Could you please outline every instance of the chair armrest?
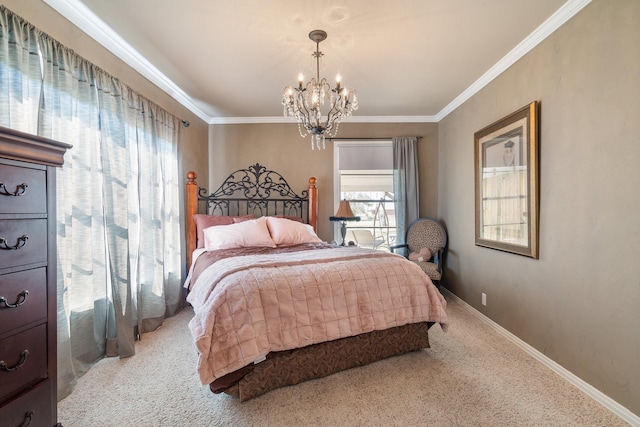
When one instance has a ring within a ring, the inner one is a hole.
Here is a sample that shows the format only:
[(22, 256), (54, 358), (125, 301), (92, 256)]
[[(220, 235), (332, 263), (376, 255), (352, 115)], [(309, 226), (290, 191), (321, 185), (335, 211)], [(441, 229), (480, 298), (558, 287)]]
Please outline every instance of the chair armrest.
[(436, 265), (439, 272), (442, 273), (442, 259), (444, 251), (444, 248), (439, 248), (433, 256), (433, 261)]
[(406, 248), (409, 246), (406, 244), (403, 244), (399, 245), (393, 245), (389, 246), (391, 252), (395, 252), (396, 249), (402, 248)]

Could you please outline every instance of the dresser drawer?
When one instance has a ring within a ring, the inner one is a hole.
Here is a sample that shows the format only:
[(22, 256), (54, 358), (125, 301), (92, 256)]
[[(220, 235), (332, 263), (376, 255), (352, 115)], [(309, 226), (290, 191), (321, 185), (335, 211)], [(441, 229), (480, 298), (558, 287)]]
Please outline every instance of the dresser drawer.
[(4, 164), (0, 164), (0, 213), (46, 213), (46, 172), (42, 170), (21, 167)]
[(0, 341), (0, 377), (0, 402), (11, 396), (16, 394), (23, 389), (47, 378), (47, 348), (46, 323), (8, 337)]
[(47, 219), (26, 219), (24, 220), (4, 220), (0, 221), (0, 268), (12, 267), (34, 263), (47, 261)]
[(52, 397), (51, 383), (47, 380), (13, 400), (0, 407), (0, 427), (15, 427), (28, 425), (30, 427), (51, 427), (55, 424), (54, 415), (52, 412)]
[(47, 315), (47, 308), (46, 267), (27, 270), (0, 276), (0, 336), (14, 329), (38, 320), (45, 320)]

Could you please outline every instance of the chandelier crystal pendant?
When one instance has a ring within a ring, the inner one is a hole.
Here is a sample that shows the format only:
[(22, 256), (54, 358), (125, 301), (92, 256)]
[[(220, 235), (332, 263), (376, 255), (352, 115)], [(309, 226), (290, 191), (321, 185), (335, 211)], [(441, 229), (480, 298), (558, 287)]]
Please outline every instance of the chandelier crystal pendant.
[[(316, 61), (316, 77), (305, 84), (303, 75), (299, 74), (299, 81), (297, 87), (289, 86), (285, 88), (282, 101), (285, 117), (294, 117), (297, 121), (300, 134), (303, 138), (311, 134), (311, 148), (325, 149), (325, 136), (334, 137), (337, 133), (340, 121), (344, 118), (351, 116), (352, 112), (358, 109), (358, 103), (355, 90), (349, 90), (341, 85), (341, 80), (339, 74), (336, 78), (336, 86), (332, 89), (325, 78), (320, 79), (320, 58), (324, 55), (319, 49), (319, 43), (327, 38), (327, 32), (320, 30), (314, 30), (309, 33), (309, 38), (316, 43), (316, 50), (312, 55)], [(326, 101), (328, 105), (328, 111), (324, 122), (321, 109)]]

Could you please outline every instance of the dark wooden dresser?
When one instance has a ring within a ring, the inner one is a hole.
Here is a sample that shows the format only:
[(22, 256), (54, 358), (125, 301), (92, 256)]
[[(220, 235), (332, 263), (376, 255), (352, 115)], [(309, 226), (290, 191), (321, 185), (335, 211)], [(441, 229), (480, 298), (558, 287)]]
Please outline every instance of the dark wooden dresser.
[(55, 166), (62, 166), (64, 153), (70, 145), (0, 127), (0, 427), (37, 426), (54, 427), (57, 423), (56, 377), (57, 373), (56, 284), (56, 259)]

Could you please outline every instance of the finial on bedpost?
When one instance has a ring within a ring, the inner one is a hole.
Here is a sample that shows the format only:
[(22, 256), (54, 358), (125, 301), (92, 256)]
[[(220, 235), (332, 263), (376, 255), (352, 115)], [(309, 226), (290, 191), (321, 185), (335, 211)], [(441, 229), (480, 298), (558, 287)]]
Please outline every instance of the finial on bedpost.
[(317, 224), (318, 202), (318, 190), (316, 184), (318, 180), (314, 177), (310, 177), (309, 179), (308, 198), (309, 202), (308, 211), (308, 224), (312, 225), (313, 229), (317, 234)]
[(191, 171), (187, 173), (187, 181), (188, 179), (187, 185), (197, 185), (196, 181), (195, 181), (197, 177), (196, 173), (192, 171)]

